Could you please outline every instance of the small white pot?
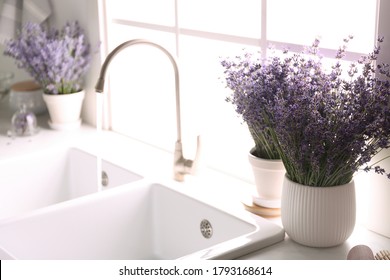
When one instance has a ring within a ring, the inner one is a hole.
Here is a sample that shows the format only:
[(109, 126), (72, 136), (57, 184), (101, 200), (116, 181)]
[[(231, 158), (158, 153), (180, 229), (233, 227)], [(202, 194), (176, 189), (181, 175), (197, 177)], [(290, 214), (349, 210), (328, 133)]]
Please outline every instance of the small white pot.
[(255, 148), (252, 148), (248, 156), (249, 161), (252, 167), (257, 192), (257, 196), (253, 197), (253, 202), (258, 205), (263, 207), (272, 208), (280, 208), (282, 191), (283, 182), (284, 178), (285, 170), (284, 166), (281, 160), (272, 160), (264, 159), (257, 157), (253, 155)]
[(76, 93), (52, 95), (48, 94), (43, 94), (43, 98), (45, 102), (49, 112), (50, 117), (49, 124), (51, 128), (58, 130), (64, 130), (73, 129), (79, 127), (81, 123), (81, 117), (80, 119), (82, 105), (85, 95), (85, 91), (81, 91)]
[(344, 185), (331, 187), (315, 187), (302, 185), (291, 181), (285, 176), (283, 187), (281, 210), (281, 217), (283, 226), (289, 237), (300, 244), (312, 247), (330, 247), (339, 245), (346, 241), (353, 231), (355, 225), (356, 215), (356, 209), (355, 186), (354, 181)]

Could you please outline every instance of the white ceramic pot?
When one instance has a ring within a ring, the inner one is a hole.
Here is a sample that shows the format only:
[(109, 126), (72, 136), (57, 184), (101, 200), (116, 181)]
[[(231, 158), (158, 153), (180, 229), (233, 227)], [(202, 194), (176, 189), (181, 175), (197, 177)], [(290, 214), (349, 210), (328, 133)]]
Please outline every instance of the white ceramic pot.
[(50, 117), (49, 124), (51, 128), (59, 130), (65, 130), (77, 128), (80, 126), (81, 122), (81, 117), (80, 119), (82, 105), (85, 95), (85, 91), (80, 91), (80, 92), (69, 94), (59, 94), (57, 95), (43, 94), (43, 98), (47, 106), (49, 113)]
[(257, 157), (253, 155), (255, 148), (252, 148), (248, 156), (249, 161), (252, 167), (257, 192), (257, 196), (253, 196), (253, 202), (258, 205), (269, 208), (280, 208), (282, 191), (283, 182), (284, 178), (285, 170), (284, 166), (281, 160), (272, 160), (264, 159)]
[(355, 225), (356, 215), (356, 209), (355, 186), (354, 181), (344, 185), (331, 187), (315, 187), (302, 185), (291, 181), (285, 176), (283, 187), (281, 210), (281, 217), (283, 226), (289, 237), (300, 244), (312, 247), (330, 247), (339, 245), (346, 241), (353, 231)]

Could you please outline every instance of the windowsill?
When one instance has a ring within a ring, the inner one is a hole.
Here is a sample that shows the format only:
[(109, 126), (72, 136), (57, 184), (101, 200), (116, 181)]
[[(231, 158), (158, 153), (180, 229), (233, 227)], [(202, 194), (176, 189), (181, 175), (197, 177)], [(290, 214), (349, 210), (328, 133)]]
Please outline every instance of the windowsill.
[[(179, 188), (186, 188), (186, 192), (207, 202), (223, 209), (234, 209), (243, 211), (242, 200), (250, 197), (255, 186), (215, 171), (205, 168), (200, 173), (198, 177), (187, 176), (184, 183), (173, 182), (172, 176), (173, 154), (150, 146), (135, 140), (110, 131), (103, 131), (99, 135), (93, 127), (83, 124), (80, 129), (73, 131), (58, 131), (50, 130), (47, 125), (47, 116), (42, 116), (37, 119), (42, 130), (36, 135), (29, 137), (20, 137), (12, 139), (6, 136), (9, 125), (7, 121), (8, 117), (0, 112), (0, 160), (4, 160), (28, 153), (38, 152), (43, 149), (54, 147), (78, 147), (88, 152), (97, 153), (103, 158), (113, 163), (133, 171), (143, 176), (165, 182)], [(241, 259), (345, 259), (348, 252), (355, 245), (364, 244), (368, 246), (375, 252), (390, 248), (390, 239), (379, 235), (366, 229), (363, 225), (357, 224), (354, 233), (343, 245), (333, 248), (319, 249), (302, 246), (294, 242), (287, 237), (284, 241), (272, 246), (243, 257)], [(271, 219), (276, 223), (281, 224), (280, 219)]]

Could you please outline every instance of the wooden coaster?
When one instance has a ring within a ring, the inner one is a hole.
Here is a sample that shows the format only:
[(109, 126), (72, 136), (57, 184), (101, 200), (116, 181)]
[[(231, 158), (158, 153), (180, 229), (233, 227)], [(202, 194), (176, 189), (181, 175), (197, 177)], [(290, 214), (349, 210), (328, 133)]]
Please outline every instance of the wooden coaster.
[(254, 214), (267, 218), (280, 216), (281, 212), (280, 213), (280, 208), (268, 208), (257, 205), (252, 202), (253, 201), (248, 199), (247, 201), (242, 201), (242, 203), (247, 211), (248, 211)]

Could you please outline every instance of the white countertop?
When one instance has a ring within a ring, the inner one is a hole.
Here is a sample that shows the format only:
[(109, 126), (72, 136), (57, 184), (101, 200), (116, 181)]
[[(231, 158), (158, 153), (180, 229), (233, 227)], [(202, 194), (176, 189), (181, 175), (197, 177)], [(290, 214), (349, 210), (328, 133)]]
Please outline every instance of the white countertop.
[[(187, 189), (192, 195), (198, 196), (207, 202), (216, 204), (223, 208), (243, 208), (241, 201), (251, 195), (254, 189), (253, 185), (244, 182), (219, 173), (212, 170), (204, 169), (198, 177), (188, 176), (183, 184), (172, 181), (172, 171), (173, 155), (169, 152), (160, 150), (130, 138), (108, 131), (97, 133), (93, 127), (84, 124), (80, 129), (72, 131), (57, 131), (49, 129), (46, 115), (38, 117), (38, 123), (41, 129), (38, 134), (30, 137), (22, 137), (12, 138), (7, 135), (12, 114), (0, 107), (0, 161), (15, 157), (32, 152), (39, 152), (39, 150), (58, 145), (76, 146), (88, 151), (100, 154), (104, 158), (147, 177), (157, 177)], [(336, 247), (323, 249), (302, 246), (289, 239), (287, 235), (284, 241), (242, 257), (241, 259), (253, 260), (258, 259), (301, 259), (345, 259), (349, 250), (356, 245), (364, 244), (370, 247), (374, 253), (384, 249), (390, 250), (390, 239), (370, 231), (357, 222), (354, 232), (344, 244)], [(281, 225), (280, 219), (273, 219), (271, 221)]]

